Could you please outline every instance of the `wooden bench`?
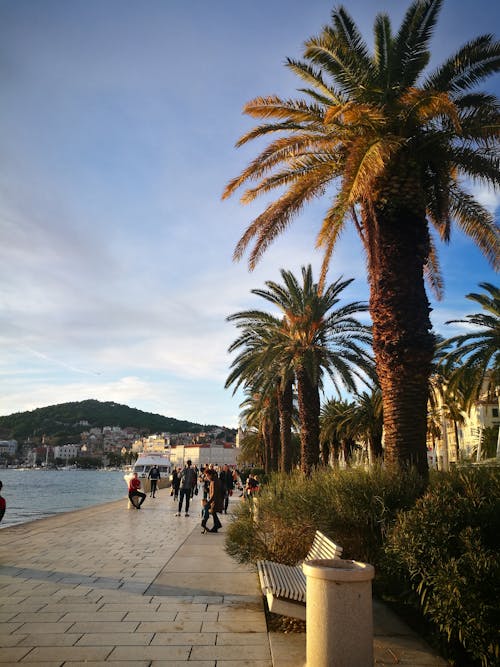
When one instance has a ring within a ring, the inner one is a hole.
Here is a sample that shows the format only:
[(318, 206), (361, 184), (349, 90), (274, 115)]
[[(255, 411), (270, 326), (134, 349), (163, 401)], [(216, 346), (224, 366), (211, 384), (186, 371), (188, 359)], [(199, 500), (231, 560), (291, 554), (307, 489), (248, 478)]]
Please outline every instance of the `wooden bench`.
[[(262, 591), (266, 597), (269, 609), (271, 612), (304, 620), (306, 619), (306, 578), (302, 570), (302, 562), (294, 566), (289, 566), (271, 561), (257, 561), (258, 572)], [(341, 558), (342, 547), (338, 546), (320, 531), (316, 531), (313, 543), (304, 560), (327, 559)]]

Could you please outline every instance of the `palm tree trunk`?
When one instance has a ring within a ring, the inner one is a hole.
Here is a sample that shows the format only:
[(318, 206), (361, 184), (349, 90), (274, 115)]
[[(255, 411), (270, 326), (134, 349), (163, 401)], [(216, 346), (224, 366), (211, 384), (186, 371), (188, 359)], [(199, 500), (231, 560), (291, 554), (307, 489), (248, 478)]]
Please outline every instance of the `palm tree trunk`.
[(280, 423), (278, 418), (272, 420), (270, 427), (270, 446), (269, 469), (272, 472), (276, 472), (278, 469), (279, 454), (280, 442)]
[(372, 434), (368, 439), (369, 451), (369, 459), (371, 464), (373, 465), (381, 461), (383, 454), (382, 439), (382, 435), (377, 433), (376, 435)]
[(458, 425), (456, 420), (453, 420), (454, 429), (455, 441), (455, 450), (456, 460), (457, 466), (460, 462), (460, 453), (459, 434)]
[(269, 424), (266, 422), (262, 429), (263, 441), (264, 446), (263, 449), (263, 465), (265, 473), (268, 474), (270, 471), (270, 431)]
[(280, 422), (281, 453), (280, 460), (280, 471), (286, 473), (291, 471), (292, 467), (291, 432), (293, 408), (293, 380), (289, 379), (286, 383), (282, 391), (279, 386), (278, 393), (278, 406)]
[(318, 386), (312, 382), (307, 371), (302, 365), (296, 371), (300, 427), (301, 455), (301, 469), (304, 474), (309, 475), (314, 467), (318, 465), (319, 459), (319, 438), (320, 428), (319, 423), (320, 407), (320, 403)]
[(416, 215), (401, 207), (397, 208), (389, 199), (382, 210), (371, 211), (376, 220), (372, 228), (376, 229), (374, 236), (369, 241), (370, 297), (370, 311), (373, 322), (373, 343), (377, 371), (382, 392), (384, 429), (385, 461), (389, 467), (402, 467), (415, 466), (424, 477), (428, 474), (426, 442), (426, 426), (428, 387), (434, 344), (429, 315), (430, 308), (425, 291), (423, 270), (429, 249), (428, 233), (424, 214)]

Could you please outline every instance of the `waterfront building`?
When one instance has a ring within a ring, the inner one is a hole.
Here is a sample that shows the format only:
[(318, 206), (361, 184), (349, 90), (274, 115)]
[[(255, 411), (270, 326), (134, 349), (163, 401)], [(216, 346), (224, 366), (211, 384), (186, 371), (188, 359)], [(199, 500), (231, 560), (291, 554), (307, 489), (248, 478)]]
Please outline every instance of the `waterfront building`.
[(81, 449), (81, 444), (67, 444), (63, 445), (53, 446), (54, 459), (73, 459), (78, 457), (80, 453)]
[(12, 439), (13, 440), (0, 440), (0, 455), (7, 455), (12, 456), (16, 454), (18, 444), (16, 440)]
[(172, 466), (183, 467), (188, 459), (191, 460), (193, 465), (199, 467), (209, 464), (217, 466), (222, 466), (226, 464), (232, 467), (236, 466), (236, 458), (239, 451), (233, 443), (228, 443), (213, 442), (201, 444), (196, 443), (186, 445), (178, 444), (171, 447), (171, 462)]
[(500, 458), (500, 395), (493, 395), (487, 392), (485, 383), (485, 390), (481, 395), (479, 400), (475, 401), (469, 411), (460, 411), (460, 416), (457, 420), (451, 418), (444, 402), (442, 393), (437, 396), (437, 405), (430, 409), (435, 418), (435, 429), (429, 427), (427, 441), (430, 462), (432, 466), (442, 470), (447, 470), (449, 466), (464, 461), (479, 462), (484, 456), (482, 449), (483, 434), (490, 428), (497, 434), (497, 458)]

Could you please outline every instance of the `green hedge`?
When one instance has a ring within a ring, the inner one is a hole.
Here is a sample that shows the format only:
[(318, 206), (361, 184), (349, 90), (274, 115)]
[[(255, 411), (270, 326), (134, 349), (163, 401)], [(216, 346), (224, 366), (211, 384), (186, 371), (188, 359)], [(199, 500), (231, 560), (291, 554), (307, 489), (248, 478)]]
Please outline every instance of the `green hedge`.
[(435, 624), (446, 637), (450, 655), (456, 656), (460, 665), (500, 665), (500, 469), (476, 469), (460, 470), (434, 477), (427, 492), (411, 510), (400, 512), (395, 526), (386, 540), (384, 570), (398, 581), (402, 599), (420, 608), (425, 617)]
[(268, 559), (293, 565), (304, 557), (312, 542), (315, 530), (319, 529), (344, 548), (343, 556), (378, 564), (386, 532), (393, 523), (399, 509), (412, 507), (416, 498), (423, 490), (423, 484), (415, 474), (393, 475), (377, 467), (370, 471), (355, 469), (337, 470), (319, 469), (309, 479), (298, 473), (290, 475), (273, 474), (262, 488), (257, 500), (258, 510), (258, 521), (253, 520), (248, 501), (239, 508), (237, 520), (229, 526), (226, 550), (240, 562), (254, 562), (259, 559)]

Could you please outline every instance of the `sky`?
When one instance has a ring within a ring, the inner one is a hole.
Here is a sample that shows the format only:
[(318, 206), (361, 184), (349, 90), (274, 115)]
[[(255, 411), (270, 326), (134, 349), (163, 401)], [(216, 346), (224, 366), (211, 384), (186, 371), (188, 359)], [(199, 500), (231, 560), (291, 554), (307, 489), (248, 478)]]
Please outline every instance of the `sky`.
[[(304, 41), (328, 23), (334, 3), (324, 0), (254, 0), (250, 3), (233, 0), (0, 0), (0, 415), (89, 398), (126, 404), (143, 410), (201, 423), (237, 426), (241, 396), (223, 388), (232, 358), (226, 351), (238, 333), (226, 316), (250, 307), (265, 308), (265, 302), (249, 292), (279, 278), (282, 267), (299, 275), (302, 266), (311, 263), (317, 276), (322, 258), (313, 245), (327, 201), (314, 202), (269, 249), (255, 271), (249, 272), (245, 261), (232, 262), (233, 248), (248, 224), (264, 208), (264, 199), (246, 207), (236, 197), (221, 202), (222, 189), (257, 153), (257, 143), (236, 150), (235, 141), (255, 124), (241, 109), (253, 97), (271, 94), (297, 98), (300, 81), (283, 65), (286, 57), (301, 58)], [(455, 233), (449, 246), (438, 245), (446, 292), (442, 301), (431, 300), (434, 330), (448, 337), (461, 329), (444, 322), (478, 311), (478, 305), (464, 298), (484, 281), (496, 284), (497, 277), (470, 241)], [(489, 0), (446, 0), (432, 44), (433, 64), (437, 65), (468, 40), (482, 33), (499, 32), (500, 5)], [(347, 231), (333, 257), (328, 279), (355, 278), (344, 294), (345, 302), (368, 297), (364, 259), (358, 237)], [(373, 21), (377, 12), (388, 12), (397, 27), (408, 4), (401, 0), (351, 0), (345, 4), (371, 46)], [(500, 196), (473, 187), (474, 193), (499, 217)], [(500, 94), (498, 76), (483, 83), (481, 88)]]

